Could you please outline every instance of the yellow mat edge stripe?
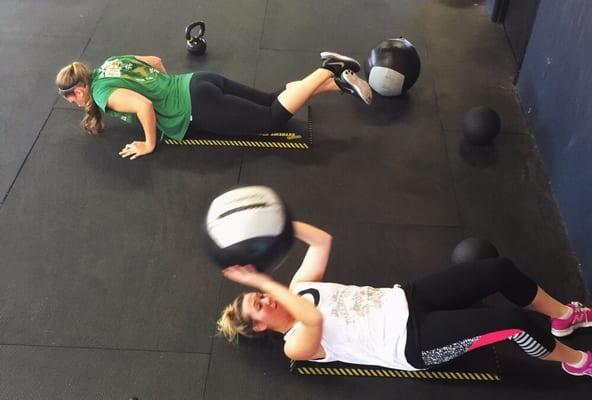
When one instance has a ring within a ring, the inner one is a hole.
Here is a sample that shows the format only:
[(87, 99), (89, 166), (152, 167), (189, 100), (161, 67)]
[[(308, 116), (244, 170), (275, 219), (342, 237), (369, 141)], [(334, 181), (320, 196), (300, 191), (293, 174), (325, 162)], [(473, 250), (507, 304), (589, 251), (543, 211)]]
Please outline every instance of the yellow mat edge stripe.
[(501, 381), (499, 375), (493, 373), (471, 372), (435, 371), (411, 371), (387, 369), (331, 367), (296, 367), (295, 369), (299, 374), (310, 375), (323, 375), (327, 376), (331, 375), (350, 376), (387, 377), (399, 377), (410, 378), (431, 379), (454, 380), (492, 381)]

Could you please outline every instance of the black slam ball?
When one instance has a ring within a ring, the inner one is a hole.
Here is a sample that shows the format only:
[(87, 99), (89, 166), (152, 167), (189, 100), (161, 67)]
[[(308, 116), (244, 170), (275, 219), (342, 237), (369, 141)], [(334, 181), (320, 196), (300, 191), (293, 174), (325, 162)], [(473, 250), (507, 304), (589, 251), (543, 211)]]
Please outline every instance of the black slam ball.
[(477, 145), (487, 145), (498, 135), (501, 125), (501, 121), (497, 112), (490, 108), (483, 106), (479, 106), (471, 109), (465, 114), (463, 122), (463, 130), (465, 138), (469, 143)]
[(206, 239), (209, 252), (215, 262), (222, 268), (234, 265), (246, 265), (251, 264), (260, 270), (268, 268), (287, 253), (293, 241), (293, 233), (292, 224), (287, 208), (275, 191), (265, 186), (245, 186), (235, 188), (224, 193), (214, 199), (209, 208), (206, 219)]
[(398, 38), (385, 40), (376, 45), (370, 52), (364, 63), (364, 67), (367, 80), (372, 89), (383, 96), (398, 96), (406, 92), (415, 83), (419, 76), (421, 65), (419, 56), (413, 44), (404, 38)]
[(470, 262), (482, 259), (498, 257), (500, 256), (495, 246), (487, 240), (478, 238), (471, 237), (463, 240), (455, 247), (451, 255), (451, 260), (453, 264), (457, 264), (466, 262)]

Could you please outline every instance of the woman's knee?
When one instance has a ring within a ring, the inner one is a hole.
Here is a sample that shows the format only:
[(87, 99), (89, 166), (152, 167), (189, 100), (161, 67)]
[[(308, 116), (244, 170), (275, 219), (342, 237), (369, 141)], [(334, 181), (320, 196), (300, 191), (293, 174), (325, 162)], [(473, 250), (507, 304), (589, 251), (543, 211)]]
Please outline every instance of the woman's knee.
[(512, 260), (506, 257), (499, 257), (499, 260), (501, 267), (507, 271), (513, 271), (511, 272), (519, 271), (518, 267), (515, 264)]
[(271, 106), (271, 123), (273, 129), (278, 129), (283, 127), (294, 115), (290, 112), (276, 99)]
[(514, 274), (518, 269), (513, 261), (508, 258), (504, 257), (499, 257), (497, 258), (491, 259), (491, 267), (495, 269), (502, 276), (506, 276)]
[(501, 283), (503, 282), (510, 281), (518, 275), (522, 275), (522, 273), (510, 259), (505, 257), (500, 257), (498, 258), (493, 258), (481, 260), (479, 262), (484, 265), (479, 266), (480, 271), (490, 277), (488, 278)]
[(508, 258), (499, 258), (494, 266), (495, 270), (494, 274), (500, 283), (500, 287), (502, 292), (510, 301), (519, 306), (524, 307), (530, 304), (535, 298), (538, 288), (538, 284), (534, 281), (522, 271)]

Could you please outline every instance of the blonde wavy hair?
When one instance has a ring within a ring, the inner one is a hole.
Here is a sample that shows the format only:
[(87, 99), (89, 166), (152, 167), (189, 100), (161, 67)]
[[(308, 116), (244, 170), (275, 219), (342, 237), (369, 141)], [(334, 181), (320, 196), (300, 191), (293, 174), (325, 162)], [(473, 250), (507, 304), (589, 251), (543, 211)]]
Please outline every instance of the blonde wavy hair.
[(250, 319), (244, 318), (242, 314), (242, 306), (245, 294), (245, 293), (240, 295), (230, 304), (224, 309), (217, 323), (217, 328), (218, 334), (223, 336), (231, 343), (236, 343), (240, 336), (249, 337), (254, 337), (260, 335), (253, 330), (253, 321)]
[(84, 64), (80, 62), (74, 62), (60, 69), (56, 77), (56, 86), (61, 90), (66, 90), (80, 84), (88, 88), (89, 96), (84, 108), (85, 114), (81, 122), (81, 127), (89, 134), (93, 135), (101, 132), (104, 128), (101, 111), (91, 96), (91, 74), (89, 68)]

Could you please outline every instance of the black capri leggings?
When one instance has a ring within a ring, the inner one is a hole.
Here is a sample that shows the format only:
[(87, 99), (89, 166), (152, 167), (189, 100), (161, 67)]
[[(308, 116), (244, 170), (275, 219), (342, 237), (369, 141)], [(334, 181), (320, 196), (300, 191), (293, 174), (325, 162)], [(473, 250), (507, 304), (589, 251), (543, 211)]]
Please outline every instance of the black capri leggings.
[(192, 112), (192, 119), (185, 138), (195, 137), (201, 132), (205, 132), (233, 136), (272, 132), (282, 127), (293, 115), (282, 106), (277, 99), (282, 90), (272, 93), (266, 93), (235, 82), (215, 73), (205, 72), (195, 72), (190, 82), (190, 89)]
[(543, 358), (553, 351), (556, 343), (550, 328), (550, 319), (542, 314), (517, 308), (467, 308), (480, 300), (495, 293), (500, 293), (517, 306), (522, 307), (529, 305), (534, 299), (538, 288), (537, 284), (523, 273), (507, 258), (492, 258), (484, 260), (456, 265), (446, 270), (415, 281), (405, 287), (410, 309), (406, 350), (406, 358), (415, 368), (425, 368), (446, 362), (467, 352), (486, 345), (509, 339), (514, 341), (527, 353), (532, 356)]

